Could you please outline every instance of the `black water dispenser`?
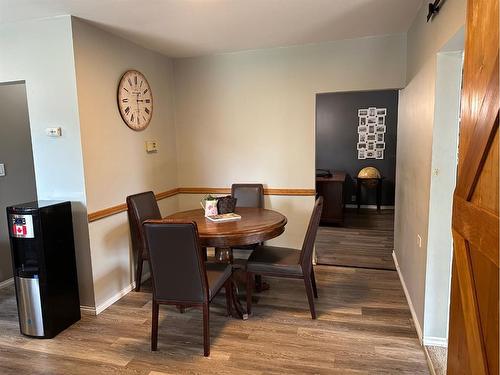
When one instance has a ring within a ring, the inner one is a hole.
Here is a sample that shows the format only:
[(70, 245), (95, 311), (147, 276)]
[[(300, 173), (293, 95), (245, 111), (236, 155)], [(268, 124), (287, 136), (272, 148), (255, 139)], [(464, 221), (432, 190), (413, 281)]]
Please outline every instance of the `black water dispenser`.
[(72, 221), (71, 202), (36, 201), (12, 206), (7, 208), (13, 269), (21, 334), (41, 338), (52, 338), (65, 329), (80, 319), (80, 311)]

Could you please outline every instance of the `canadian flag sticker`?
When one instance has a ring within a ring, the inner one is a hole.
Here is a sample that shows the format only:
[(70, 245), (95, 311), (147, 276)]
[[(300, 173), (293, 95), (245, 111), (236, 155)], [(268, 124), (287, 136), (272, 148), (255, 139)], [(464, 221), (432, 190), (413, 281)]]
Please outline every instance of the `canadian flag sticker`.
[(12, 236), (20, 238), (33, 238), (34, 236), (32, 216), (28, 215), (12, 215)]

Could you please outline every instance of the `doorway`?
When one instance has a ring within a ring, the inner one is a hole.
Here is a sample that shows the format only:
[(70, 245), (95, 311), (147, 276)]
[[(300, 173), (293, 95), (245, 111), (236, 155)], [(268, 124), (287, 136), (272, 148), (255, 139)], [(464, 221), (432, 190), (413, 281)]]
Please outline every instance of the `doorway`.
[(463, 27), (442, 49), (436, 56), (436, 78), (431, 177), (429, 201), (429, 216), (427, 249), (424, 313), (423, 340), (434, 367), (436, 374), (446, 374), (446, 363), (448, 335), (451, 279), (451, 266), (453, 249), (452, 230), (451, 232), (452, 218), (453, 192), (455, 188), (458, 158), (458, 144), (463, 63), (464, 35)]
[(316, 242), (317, 263), (326, 265), (391, 270), (395, 270), (392, 254), (394, 246), (394, 209), (395, 187), (396, 149), (399, 90), (376, 90), (317, 94), (316, 102), (316, 190), (326, 200)]
[[(0, 289), (13, 287), (12, 270), (10, 250), (8, 225), (6, 215), (6, 207), (19, 203), (33, 201), (37, 199), (33, 156), (25, 82), (0, 83), (0, 111), (2, 118), (0, 125)], [(12, 298), (13, 292), (8, 296)]]

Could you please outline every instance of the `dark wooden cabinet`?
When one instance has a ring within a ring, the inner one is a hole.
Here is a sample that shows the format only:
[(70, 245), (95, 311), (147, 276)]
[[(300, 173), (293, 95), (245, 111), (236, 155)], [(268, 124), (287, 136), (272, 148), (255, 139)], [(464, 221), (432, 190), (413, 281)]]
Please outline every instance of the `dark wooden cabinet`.
[(334, 172), (331, 177), (316, 177), (316, 191), (318, 195), (323, 196), (324, 200), (324, 204), (321, 219), (321, 224), (342, 224), (344, 220), (344, 185), (346, 178), (346, 172)]

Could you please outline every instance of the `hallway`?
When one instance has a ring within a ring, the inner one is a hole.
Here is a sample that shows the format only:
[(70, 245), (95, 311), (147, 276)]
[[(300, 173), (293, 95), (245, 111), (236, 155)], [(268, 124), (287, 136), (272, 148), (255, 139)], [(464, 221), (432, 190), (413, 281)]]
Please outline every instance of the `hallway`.
[(321, 226), (318, 231), (316, 243), (317, 264), (369, 268), (395, 270), (392, 254), (394, 247), (394, 210), (383, 210), (379, 212), (372, 209), (362, 209), (346, 208), (344, 226)]

